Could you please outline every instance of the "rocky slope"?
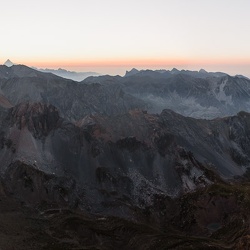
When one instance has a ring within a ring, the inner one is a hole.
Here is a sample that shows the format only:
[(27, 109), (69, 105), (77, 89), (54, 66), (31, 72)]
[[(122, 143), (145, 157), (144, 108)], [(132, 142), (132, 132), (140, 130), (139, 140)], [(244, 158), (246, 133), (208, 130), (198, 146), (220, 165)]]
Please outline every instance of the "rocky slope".
[(91, 249), (122, 249), (126, 250), (133, 249), (146, 250), (163, 249), (207, 249), (220, 250), (224, 249), (241, 250), (249, 249), (249, 212), (249, 184), (240, 185), (236, 183), (233, 185), (217, 184), (190, 194), (186, 194), (182, 198), (170, 200), (157, 196), (153, 207), (142, 210), (134, 209), (134, 213), (140, 218), (140, 222), (130, 221), (118, 217), (88, 214), (72, 209), (52, 206), (36, 209), (25, 206), (8, 193), (4, 193), (1, 185), (0, 204), (1, 223), (0, 234), (0, 248), (7, 250), (15, 249), (19, 250), (30, 249), (48, 250)]
[[(1, 130), (1, 148), (0, 152), (1, 168), (1, 174), (10, 184), (10, 190), (15, 189), (15, 193), (21, 196), (25, 199), (29, 196), (26, 189), (26, 179), (28, 179), (31, 195), (42, 200), (49, 200), (53, 198), (44, 198), (58, 185), (58, 177), (61, 183), (62, 199), (73, 204), (77, 202), (84, 209), (89, 209), (94, 212), (117, 214), (121, 216), (131, 217), (129, 206), (145, 207), (151, 205), (156, 194), (171, 197), (176, 197), (187, 192), (191, 192), (200, 187), (206, 187), (216, 182), (217, 178), (227, 180), (244, 175), (249, 166), (250, 158), (249, 150), (250, 138), (250, 133), (249, 129), (250, 117), (249, 113), (241, 112), (237, 116), (207, 121), (184, 117), (166, 109), (159, 115), (153, 115), (140, 111), (132, 111), (124, 115), (112, 116), (88, 116), (74, 124), (60, 117), (58, 110), (54, 106), (38, 103), (23, 103), (12, 108), (8, 111), (2, 111)], [(21, 186), (11, 185), (19, 182)]]

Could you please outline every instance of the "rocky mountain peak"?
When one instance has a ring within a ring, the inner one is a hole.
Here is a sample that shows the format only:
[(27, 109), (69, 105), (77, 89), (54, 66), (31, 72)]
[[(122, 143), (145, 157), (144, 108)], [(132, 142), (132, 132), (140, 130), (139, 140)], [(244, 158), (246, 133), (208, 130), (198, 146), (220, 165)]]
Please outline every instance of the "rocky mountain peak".
[(140, 72), (136, 69), (134, 68), (129, 71), (126, 71), (125, 77), (133, 76), (134, 75)]
[(174, 67), (171, 71), (171, 73), (179, 73), (179, 70), (175, 68)]
[(200, 68), (199, 73), (208, 73), (206, 70), (202, 69), (201, 70)]
[(9, 59), (3, 64), (8, 67), (12, 67), (14, 65)]

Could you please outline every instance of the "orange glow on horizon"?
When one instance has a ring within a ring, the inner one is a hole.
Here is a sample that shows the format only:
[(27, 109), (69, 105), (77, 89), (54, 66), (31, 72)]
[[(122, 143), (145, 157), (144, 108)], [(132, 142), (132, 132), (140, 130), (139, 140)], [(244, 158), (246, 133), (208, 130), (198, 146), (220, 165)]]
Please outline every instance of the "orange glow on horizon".
[(25, 64), (40, 67), (124, 67), (128, 67), (132, 65), (145, 67), (146, 66), (160, 66), (164, 65), (168, 66), (175, 65), (185, 65), (189, 62), (185, 61), (187, 60), (179, 59), (162, 60), (156, 59), (116, 59), (111, 59), (104, 60), (106, 59), (103, 59), (99, 60), (55, 60), (51, 61), (47, 60), (35, 61), (31, 60), (22, 62), (22, 64)]
[(235, 58), (219, 59), (202, 59), (194, 58), (196, 59), (181, 58), (175, 59), (170, 58), (168, 59), (146, 58), (144, 59), (117, 59), (81, 60), (71, 60), (73, 59), (65, 60), (25, 60), (18, 63), (36, 67), (41, 68), (82, 68), (89, 67), (87, 68), (104, 67), (154, 67), (152, 68), (159, 67), (181, 67), (190, 66), (215, 65), (213, 66), (222, 65), (250, 65), (250, 59)]

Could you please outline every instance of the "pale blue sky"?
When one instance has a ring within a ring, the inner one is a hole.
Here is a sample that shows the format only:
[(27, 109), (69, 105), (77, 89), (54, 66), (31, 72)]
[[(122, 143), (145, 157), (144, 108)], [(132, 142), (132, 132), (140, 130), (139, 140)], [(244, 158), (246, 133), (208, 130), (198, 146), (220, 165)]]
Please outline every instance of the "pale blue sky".
[(70, 69), (104, 71), (111, 74), (121, 73), (127, 68), (133, 67), (142, 68), (162, 68), (173, 67), (198, 69), (202, 67), (211, 70), (223, 70), (233, 74), (239, 73), (250, 76), (250, 0), (156, 0), (152, 1), (146, 0), (69, 0), (47, 0), (39, 1), (23, 0), (1, 1), (0, 28), (1, 39), (0, 44), (0, 59), (3, 63), (8, 57), (14, 62), (38, 66), (59, 67), (63, 66)]

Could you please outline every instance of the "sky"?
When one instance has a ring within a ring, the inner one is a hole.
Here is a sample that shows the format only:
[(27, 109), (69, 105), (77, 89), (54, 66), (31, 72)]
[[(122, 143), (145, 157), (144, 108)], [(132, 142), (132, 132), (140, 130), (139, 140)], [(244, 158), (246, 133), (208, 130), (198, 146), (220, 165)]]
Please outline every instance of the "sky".
[(78, 71), (92, 71), (114, 75), (118, 74), (123, 75), (126, 71), (134, 67), (138, 69), (169, 69), (173, 68), (197, 70), (203, 68), (209, 71), (223, 71), (232, 75), (242, 74), (250, 77), (250, 0), (244, 0), (96, 0), (14, 0), (10, 1), (1, 1), (0, 28), (0, 64), (9, 59), (15, 63), (42, 68), (62, 68)]

